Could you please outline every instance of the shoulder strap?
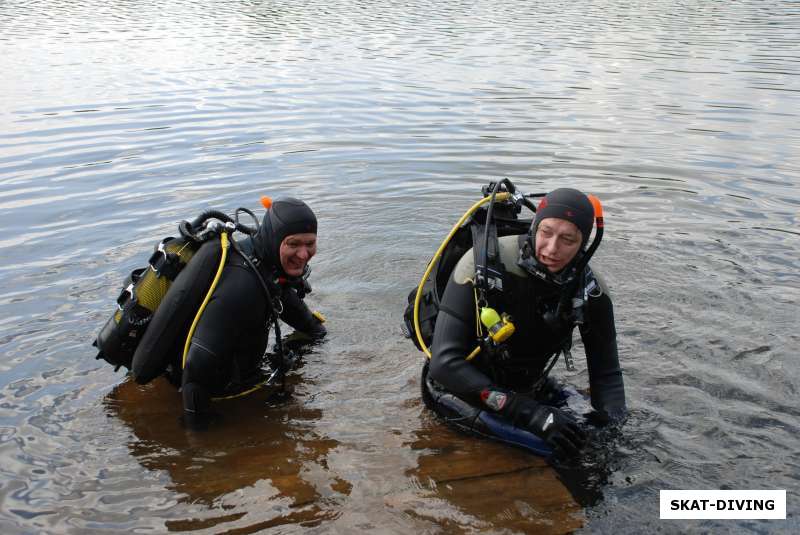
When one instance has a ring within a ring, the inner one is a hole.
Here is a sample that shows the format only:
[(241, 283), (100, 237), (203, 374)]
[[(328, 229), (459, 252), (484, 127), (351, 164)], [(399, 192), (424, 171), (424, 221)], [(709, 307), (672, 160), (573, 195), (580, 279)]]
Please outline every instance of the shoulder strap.
[(503, 291), (503, 280), (505, 276), (505, 268), (500, 258), (496, 224), (490, 222), (488, 227), (489, 237), (488, 242), (485, 242), (486, 225), (475, 223), (471, 226), (475, 272), (475, 285), (478, 290), (479, 294), (487, 294), (491, 291)]

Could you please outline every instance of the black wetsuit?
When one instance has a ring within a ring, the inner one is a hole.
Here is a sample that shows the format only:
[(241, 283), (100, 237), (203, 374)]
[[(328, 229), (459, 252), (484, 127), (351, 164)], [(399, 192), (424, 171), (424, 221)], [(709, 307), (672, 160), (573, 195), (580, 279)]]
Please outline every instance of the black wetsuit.
[[(476, 313), (475, 294), (470, 280), (456, 282), (458, 267), (451, 276), (443, 296), (432, 342), (429, 378), (445, 389), (472, 405), (481, 406), (480, 393), (485, 389), (501, 388), (528, 394), (542, 376), (550, 359), (560, 351), (567, 339), (571, 338), (572, 328), (568, 323), (553, 326), (543, 319), (546, 311), (555, 309), (560, 295), (518, 269), (508, 271), (503, 294), (498, 303), (489, 303), (498, 310), (511, 315), (516, 331), (508, 340), (508, 355), (504, 358), (487, 358), (485, 350), (470, 362), (464, 359), (476, 346)], [(608, 294), (598, 286), (590, 295), (584, 309), (585, 324), (579, 329), (586, 352), (592, 405), (599, 414), (614, 419), (625, 414), (625, 398), (622, 374), (619, 364), (612, 302)], [(516, 258), (504, 258), (504, 265), (514, 265)], [(470, 257), (473, 253), (469, 251), (464, 257)]]
[[(231, 248), (219, 282), (202, 315), (192, 339), (182, 377), (184, 408), (188, 417), (208, 413), (211, 397), (243, 390), (258, 379), (273, 319), (272, 310), (262, 285), (254, 271), (238, 253)], [(312, 314), (298, 293), (298, 288), (287, 283), (275, 283), (275, 269), (271, 266), (260, 265), (259, 269), (273, 297), (279, 297), (282, 308), (279, 318), (296, 330), (314, 337), (322, 336), (325, 331), (324, 326)], [(246, 254), (249, 250), (249, 243), (240, 243)]]

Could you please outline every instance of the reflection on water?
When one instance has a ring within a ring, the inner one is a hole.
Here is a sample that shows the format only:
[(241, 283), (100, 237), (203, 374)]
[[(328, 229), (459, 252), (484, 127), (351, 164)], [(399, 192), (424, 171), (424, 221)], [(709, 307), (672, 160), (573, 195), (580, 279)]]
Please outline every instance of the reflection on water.
[(423, 426), (415, 432), (416, 439), (406, 445), (419, 453), (416, 467), (406, 472), (418, 486), (418, 491), (410, 496), (396, 496), (391, 503), (392, 507), (405, 509), (408, 514), (438, 523), (449, 533), (468, 533), (501, 525), (508, 529), (521, 532), (552, 533), (571, 533), (584, 524), (582, 511), (545, 461), (531, 454), (475, 437), (467, 437), (443, 427), (442, 423), (428, 415)]
[[(218, 402), (215, 407), (225, 418), (207, 432), (197, 433), (185, 429), (178, 423), (182, 407), (179, 392), (165, 380), (158, 379), (143, 387), (128, 379), (116, 387), (104, 400), (108, 415), (119, 419), (133, 432), (128, 448), (136, 460), (148, 470), (166, 471), (171, 481), (169, 488), (175, 491), (183, 502), (206, 505), (208, 509), (201, 517), (167, 522), (169, 530), (192, 530), (211, 527), (223, 522), (228, 526), (246, 526), (248, 530), (287, 524), (315, 525), (338, 514), (331, 506), (349, 494), (351, 485), (328, 471), (326, 461), (327, 454), (338, 445), (337, 441), (317, 436), (312, 423), (320, 417), (320, 411), (303, 408), (301, 404), (290, 402), (270, 407), (265, 403), (269, 392), (261, 392), (240, 399)], [(266, 510), (253, 509), (260, 503), (271, 503)]]

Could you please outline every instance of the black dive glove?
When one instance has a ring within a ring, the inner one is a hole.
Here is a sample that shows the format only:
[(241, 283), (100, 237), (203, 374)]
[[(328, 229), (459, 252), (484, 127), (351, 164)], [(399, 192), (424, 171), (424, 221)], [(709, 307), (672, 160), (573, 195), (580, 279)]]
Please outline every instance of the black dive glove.
[(509, 419), (515, 426), (528, 430), (546, 441), (556, 452), (571, 456), (576, 456), (586, 443), (587, 436), (574, 419), (567, 414), (554, 407), (539, 403), (528, 397), (506, 391), (485, 389), (481, 394), (481, 398), (487, 406)]
[(313, 325), (311, 329), (307, 334), (314, 339), (317, 340), (324, 338), (327, 333), (327, 329), (324, 325), (325, 321), (324, 317), (319, 312), (315, 311), (311, 313), (314, 318)]

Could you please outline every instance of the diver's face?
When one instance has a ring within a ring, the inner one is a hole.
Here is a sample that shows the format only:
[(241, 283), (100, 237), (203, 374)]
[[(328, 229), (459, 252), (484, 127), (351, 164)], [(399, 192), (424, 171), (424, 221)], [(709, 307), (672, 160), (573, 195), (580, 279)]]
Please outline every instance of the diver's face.
[(580, 248), (582, 240), (582, 234), (575, 224), (567, 220), (556, 218), (545, 218), (539, 224), (536, 231), (535, 242), (535, 251), (536, 259), (547, 268), (549, 272), (554, 274), (559, 272), (570, 263), (577, 254)]
[(316, 254), (317, 242), (317, 235), (314, 233), (301, 233), (287, 236), (280, 244), (279, 253), (280, 262), (284, 272), (291, 277), (298, 277), (302, 275), (306, 266), (312, 257)]

